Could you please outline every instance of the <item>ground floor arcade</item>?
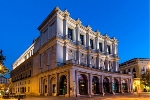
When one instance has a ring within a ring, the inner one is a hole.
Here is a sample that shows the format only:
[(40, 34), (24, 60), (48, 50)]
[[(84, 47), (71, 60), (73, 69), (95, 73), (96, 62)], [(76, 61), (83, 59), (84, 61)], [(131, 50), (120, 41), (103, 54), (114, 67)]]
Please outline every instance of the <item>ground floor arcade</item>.
[(132, 76), (130, 75), (126, 75), (118, 73), (107, 72), (99, 70), (81, 66), (66, 66), (59, 68), (55, 69), (55, 71), (50, 73), (46, 72), (47, 73), (43, 73), (38, 76), (39, 80), (39, 95), (50, 96), (48, 95), (56, 96), (60, 95), (69, 96), (89, 95), (95, 95), (103, 93), (117, 93), (128, 92), (132, 92)]

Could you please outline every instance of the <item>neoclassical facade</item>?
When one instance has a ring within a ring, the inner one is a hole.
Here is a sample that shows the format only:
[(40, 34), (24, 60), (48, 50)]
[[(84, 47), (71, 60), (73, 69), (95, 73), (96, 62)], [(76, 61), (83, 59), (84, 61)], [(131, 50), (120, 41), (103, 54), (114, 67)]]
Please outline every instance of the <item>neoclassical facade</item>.
[(150, 91), (149, 87), (145, 86), (139, 83), (142, 83), (140, 82), (141, 76), (142, 74), (146, 73), (146, 69), (147, 71), (149, 64), (150, 66), (150, 58), (134, 58), (132, 59), (122, 63), (119, 65), (120, 69), (120, 72), (124, 74), (129, 74), (133, 75), (133, 91), (135, 91), (135, 92), (139, 89), (140, 89), (144, 92), (146, 92)]
[[(40, 35), (26, 51), (17, 60), (13, 65), (13, 70), (11, 73), (11, 77), (13, 81), (14, 86), (13, 91), (15, 93), (24, 93), (28, 95), (39, 95), (50, 96), (48, 95), (56, 96), (60, 95), (69, 96), (92, 95), (104, 93), (113, 93), (132, 92), (132, 75), (123, 74), (119, 73), (119, 69), (118, 60), (119, 62), (118, 53), (118, 40), (114, 37), (110, 38), (107, 34), (103, 35), (98, 31), (93, 31), (90, 26), (83, 26), (79, 18), (75, 20), (71, 18), (68, 10), (62, 11), (56, 6), (52, 11), (47, 17), (41, 24), (38, 28)], [(27, 69), (26, 73), (23, 71)], [(26, 56), (27, 53), (30, 56)], [(27, 85), (27, 81), (31, 81), (28, 83)]]

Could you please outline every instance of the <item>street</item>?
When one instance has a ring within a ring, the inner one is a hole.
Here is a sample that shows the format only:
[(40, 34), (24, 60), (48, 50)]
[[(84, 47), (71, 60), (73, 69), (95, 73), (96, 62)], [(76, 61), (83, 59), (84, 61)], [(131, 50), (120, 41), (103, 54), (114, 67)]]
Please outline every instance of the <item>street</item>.
[[(127, 94), (123, 95), (119, 94), (117, 95), (109, 95), (102, 97), (101, 95), (89, 97), (88, 96), (76, 97), (66, 97), (62, 96), (54, 97), (50, 96), (46, 97), (28, 97), (24, 99), (19, 99), (22, 100), (35, 100), (33, 99), (40, 100), (150, 100), (150, 95), (148, 94), (141, 94), (140, 97), (136, 94)], [(0, 99), (1, 100), (19, 100), (17, 99)]]

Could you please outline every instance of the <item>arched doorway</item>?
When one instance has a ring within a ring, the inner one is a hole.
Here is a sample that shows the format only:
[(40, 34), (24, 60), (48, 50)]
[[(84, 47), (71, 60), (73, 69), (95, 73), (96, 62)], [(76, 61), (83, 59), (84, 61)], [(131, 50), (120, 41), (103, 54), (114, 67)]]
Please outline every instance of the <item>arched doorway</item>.
[(44, 96), (48, 95), (47, 94), (47, 80), (45, 78), (43, 81), (43, 86)]
[(127, 82), (124, 78), (122, 81), (122, 89), (124, 92), (128, 92)]
[(51, 88), (50, 89), (50, 95), (55, 96), (56, 94), (56, 78), (54, 77), (52, 77), (50, 83)]
[(105, 94), (106, 92), (109, 93), (110, 92), (109, 89), (109, 80), (106, 76), (103, 80), (103, 86)]
[(68, 94), (67, 93), (67, 79), (65, 75), (62, 75), (60, 78), (60, 90), (59, 94), (62, 95)]
[(92, 83), (92, 92), (95, 94), (99, 94), (99, 80), (97, 76), (93, 76)]
[(87, 85), (88, 83), (86, 75), (82, 74), (81, 75), (80, 74), (78, 78), (79, 80), (79, 93), (80, 95), (84, 95), (88, 94), (87, 90), (88, 92), (88, 86)]
[(115, 93), (119, 93), (119, 83), (117, 79), (115, 77), (114, 79), (113, 90)]

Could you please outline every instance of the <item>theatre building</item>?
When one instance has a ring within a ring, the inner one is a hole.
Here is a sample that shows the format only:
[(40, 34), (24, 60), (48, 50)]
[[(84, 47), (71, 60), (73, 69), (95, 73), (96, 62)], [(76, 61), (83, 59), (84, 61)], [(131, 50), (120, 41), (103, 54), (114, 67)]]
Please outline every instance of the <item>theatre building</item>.
[(68, 96), (93, 95), (104, 93), (113, 93), (132, 92), (132, 75), (124, 74), (119, 73), (119, 67), (118, 60), (119, 62), (118, 53), (118, 40), (114, 37), (110, 38), (107, 34), (103, 35), (98, 31), (93, 31), (89, 25), (83, 26), (79, 18), (75, 20), (71, 18), (68, 10), (62, 11), (56, 6), (52, 11), (47, 17), (41, 24), (38, 28), (40, 35), (37, 39), (34, 40), (32, 44), (12, 65), (13, 69), (11, 73), (11, 77), (13, 82), (13, 86), (12, 93), (25, 93), (26, 95), (49, 96), (57, 96), (61, 95)]

